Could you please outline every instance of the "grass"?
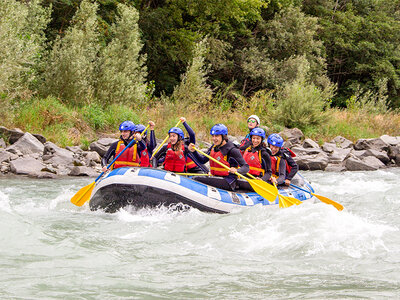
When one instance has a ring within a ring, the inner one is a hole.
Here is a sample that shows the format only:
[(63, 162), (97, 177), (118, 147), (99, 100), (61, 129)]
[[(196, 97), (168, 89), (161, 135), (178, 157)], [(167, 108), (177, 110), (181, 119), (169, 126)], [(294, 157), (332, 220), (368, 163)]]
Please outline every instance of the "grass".
[[(148, 120), (153, 120), (156, 124), (156, 137), (164, 140), (170, 127), (175, 126), (181, 116), (186, 117), (188, 123), (194, 129), (198, 141), (209, 141), (209, 130), (215, 123), (223, 123), (227, 125), (230, 135), (239, 135), (244, 136), (247, 132), (247, 117), (254, 113), (250, 107), (233, 110), (225, 110), (218, 107), (199, 110), (194, 109), (181, 103), (163, 102), (155, 100), (146, 109), (136, 109), (130, 106), (114, 104), (104, 108), (99, 105), (87, 105), (80, 108), (70, 108), (54, 97), (42, 98), (34, 98), (26, 101), (14, 102), (0, 96), (0, 117), (2, 121), (1, 125), (11, 129), (17, 127), (25, 131), (42, 134), (49, 140), (63, 147), (70, 145), (80, 145), (87, 149), (91, 141), (95, 140), (102, 136), (118, 136), (118, 125), (125, 120), (131, 120), (135, 123), (140, 123), (147, 125)], [(330, 109), (326, 118), (320, 125), (304, 128), (304, 135), (321, 143), (330, 140), (339, 135), (354, 141), (361, 138), (372, 138), (387, 134), (393, 136), (400, 136), (400, 113), (373, 114), (361, 111)], [(268, 117), (259, 113), (264, 125), (269, 127), (268, 133), (281, 131), (284, 127)]]

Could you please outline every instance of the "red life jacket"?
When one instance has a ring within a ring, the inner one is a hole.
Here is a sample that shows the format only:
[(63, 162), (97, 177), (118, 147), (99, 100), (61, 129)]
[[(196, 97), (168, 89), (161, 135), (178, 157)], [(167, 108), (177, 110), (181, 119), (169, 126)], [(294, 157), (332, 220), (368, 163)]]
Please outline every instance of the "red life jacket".
[(150, 159), (149, 154), (147, 148), (140, 153), (141, 154), (141, 158), (140, 161), (141, 159), (140, 166), (143, 167), (148, 167), (152, 166), (150, 164)]
[[(137, 144), (135, 144), (135, 145), (125, 150), (119, 158), (114, 162), (113, 167), (114, 169), (122, 167), (126, 167), (139, 166), (140, 162), (140, 160), (139, 156), (137, 152)], [(123, 141), (119, 141), (116, 148), (116, 152), (115, 156), (122, 152), (123, 149), (125, 149), (125, 146)]]
[(261, 151), (251, 152), (251, 147), (248, 147), (245, 151), (243, 155), (244, 160), (246, 161), (249, 166), (250, 170), (249, 173), (255, 176), (257, 176), (264, 175), (265, 171), (262, 167)]
[[(210, 167), (210, 171), (212, 175), (217, 176), (227, 176), (229, 175), (229, 171), (221, 166), (215, 162), (211, 160), (209, 161)], [(215, 152), (213, 147), (211, 150), (210, 156), (227, 166), (230, 167), (230, 165), (227, 160), (227, 157), (222, 155), (221, 151)]]
[(189, 157), (187, 157), (186, 162), (186, 170), (189, 170), (194, 168), (197, 167), (196, 163)]
[[(274, 156), (272, 155), (270, 156), (271, 160), (271, 164), (272, 174), (274, 177), (279, 177), (279, 165), (281, 158), (285, 159), (286, 169), (286, 174), (289, 174), (292, 168), (287, 162), (287, 161), (282, 155), (278, 156)], [(294, 157), (297, 155), (288, 148), (282, 148), (282, 150), (287, 150), (289, 154), (293, 157)]]
[(172, 145), (169, 143), (167, 146), (166, 157), (165, 155), (164, 165), (164, 169), (168, 171), (177, 172), (184, 172), (185, 170), (186, 161), (184, 153), (184, 148), (183, 144), (181, 150), (176, 152), (172, 150)]
[[(242, 140), (240, 145), (239, 148), (243, 147), (247, 142), (250, 142), (250, 140), (247, 136), (246, 138)], [(242, 151), (241, 149), (240, 151), (243, 156), (244, 152), (243, 149)]]

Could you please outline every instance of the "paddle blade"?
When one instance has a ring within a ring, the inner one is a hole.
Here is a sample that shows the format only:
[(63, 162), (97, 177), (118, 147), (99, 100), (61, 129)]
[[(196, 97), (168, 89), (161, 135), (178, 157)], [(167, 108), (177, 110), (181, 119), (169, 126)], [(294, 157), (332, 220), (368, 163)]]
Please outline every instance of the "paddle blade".
[(77, 206), (81, 206), (87, 201), (88, 201), (91, 195), (91, 193), (95, 185), (95, 182), (92, 183), (80, 189), (71, 199), (71, 203), (72, 203)]
[(281, 195), (280, 193), (279, 195), (279, 199), (281, 203), (282, 201), (282, 206), (284, 207), (288, 207), (294, 205), (298, 205), (302, 203), (301, 201), (295, 198)]
[(312, 193), (312, 195), (316, 197), (322, 202), (324, 202), (324, 203), (333, 205), (337, 210), (342, 211), (344, 207), (340, 204), (326, 197)]
[(275, 202), (278, 192), (277, 188), (271, 185), (264, 181), (260, 180), (256, 180), (246, 179), (250, 184), (256, 193), (266, 199), (270, 202)]

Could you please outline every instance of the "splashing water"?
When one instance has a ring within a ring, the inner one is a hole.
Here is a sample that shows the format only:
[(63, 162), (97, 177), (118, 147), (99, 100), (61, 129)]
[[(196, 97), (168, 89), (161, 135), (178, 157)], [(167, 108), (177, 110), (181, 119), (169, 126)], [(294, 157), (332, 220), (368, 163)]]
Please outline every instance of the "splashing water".
[(56, 299), (60, 298), (81, 299), (186, 299), (190, 298), (235, 299), (279, 299), (320, 298), (337, 299), (349, 298), (394, 299), (400, 297), (400, 221), (398, 217), (400, 209), (400, 168), (370, 172), (351, 172), (339, 173), (305, 172), (304, 176), (310, 180), (316, 192), (344, 205), (346, 210), (340, 212), (325, 203), (305, 204), (285, 209), (270, 209), (258, 206), (223, 215), (204, 213), (194, 209), (182, 212), (170, 210), (166, 208), (135, 210), (127, 207), (114, 214), (107, 214), (101, 211), (91, 212), (87, 205), (79, 208), (68, 201), (82, 187), (90, 183), (92, 179), (75, 179), (40, 180), (21, 178), (0, 178), (0, 266), (0, 294), (2, 299)]

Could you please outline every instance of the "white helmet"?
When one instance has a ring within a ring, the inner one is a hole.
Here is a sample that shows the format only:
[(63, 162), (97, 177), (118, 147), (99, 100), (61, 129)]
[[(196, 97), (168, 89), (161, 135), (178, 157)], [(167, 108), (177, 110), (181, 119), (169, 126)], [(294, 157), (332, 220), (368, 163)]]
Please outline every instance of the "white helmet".
[(259, 126), (260, 124), (260, 120), (258, 116), (256, 115), (252, 115), (248, 117), (247, 121), (250, 119), (255, 119), (257, 122)]

